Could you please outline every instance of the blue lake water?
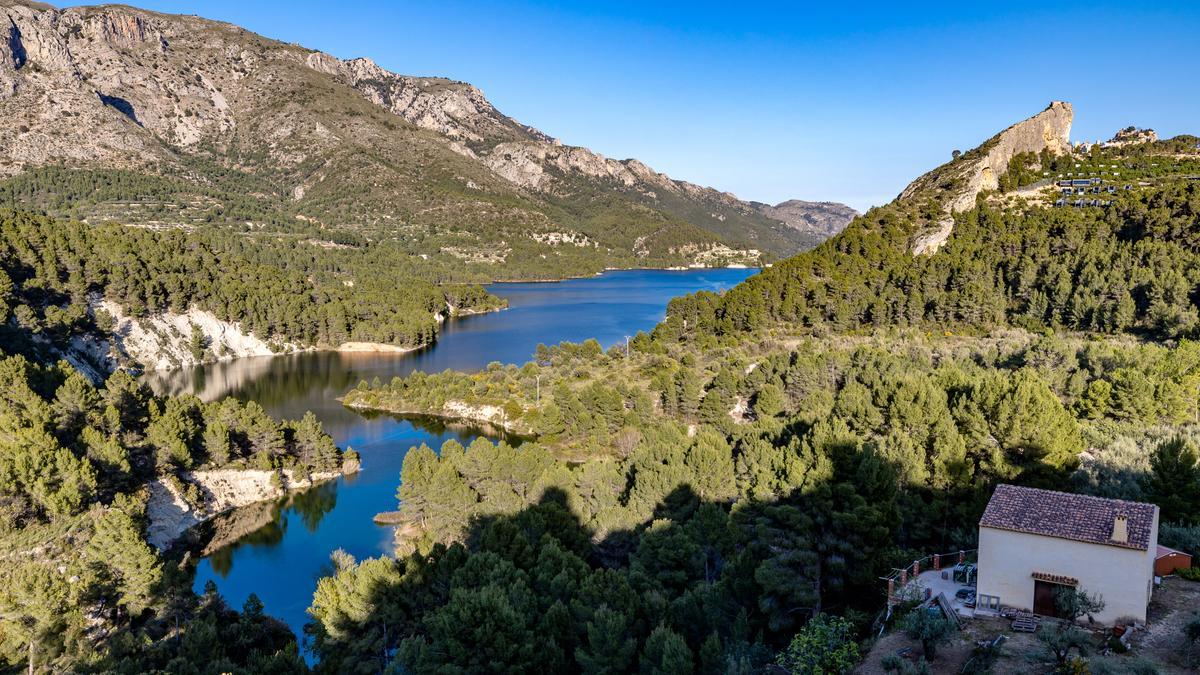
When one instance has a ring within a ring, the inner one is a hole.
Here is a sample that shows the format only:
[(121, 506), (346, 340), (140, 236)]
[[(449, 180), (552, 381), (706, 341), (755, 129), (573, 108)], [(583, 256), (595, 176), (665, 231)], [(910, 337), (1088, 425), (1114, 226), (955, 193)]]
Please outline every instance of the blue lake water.
[(395, 495), (406, 450), (424, 442), (435, 449), (452, 437), (466, 444), (484, 433), (469, 426), (380, 415), (365, 415), (346, 409), (335, 400), (360, 381), (385, 380), (417, 370), (436, 372), (446, 369), (479, 370), (492, 361), (521, 364), (530, 360), (537, 345), (597, 338), (606, 348), (662, 320), (669, 299), (701, 290), (723, 291), (755, 273), (753, 269), (721, 269), (677, 271), (612, 271), (596, 277), (546, 283), (508, 283), (491, 285), (488, 290), (509, 300), (509, 310), (447, 321), (436, 345), (420, 352), (393, 354), (319, 352), (235, 360), (197, 368), (148, 375), (147, 381), (159, 393), (193, 393), (209, 401), (227, 395), (258, 401), (272, 416), (295, 419), (313, 410), (340, 447), (351, 446), (362, 455), (362, 471), (283, 500), (240, 509), (214, 524), (221, 546), (207, 552), (197, 567), (195, 586), (198, 593), (212, 579), (231, 606), (240, 607), (251, 592), (258, 594), (268, 613), (284, 620), (300, 635), (318, 578), (328, 572), (330, 553), (340, 548), (359, 558), (392, 554), (392, 529), (372, 522), (375, 513), (397, 509)]

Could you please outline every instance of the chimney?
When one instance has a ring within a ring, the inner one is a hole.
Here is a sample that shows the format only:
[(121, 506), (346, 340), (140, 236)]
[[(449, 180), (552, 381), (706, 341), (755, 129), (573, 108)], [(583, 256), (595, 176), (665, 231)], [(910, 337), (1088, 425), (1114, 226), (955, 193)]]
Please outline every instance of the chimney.
[(1128, 543), (1128, 537), (1127, 518), (1125, 514), (1117, 514), (1114, 521), (1111, 539), (1114, 542), (1123, 544)]

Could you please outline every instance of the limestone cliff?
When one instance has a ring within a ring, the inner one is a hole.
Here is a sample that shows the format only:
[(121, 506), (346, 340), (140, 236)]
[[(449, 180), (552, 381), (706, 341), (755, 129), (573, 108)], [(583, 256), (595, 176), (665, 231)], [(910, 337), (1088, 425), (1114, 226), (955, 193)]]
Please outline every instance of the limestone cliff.
[(299, 347), (289, 343), (270, 344), (241, 328), (238, 324), (220, 320), (210, 312), (194, 308), (182, 313), (168, 312), (141, 318), (130, 316), (117, 304), (108, 300), (97, 299), (93, 304), (93, 311), (103, 311), (110, 316), (113, 324), (110, 339), (98, 344), (110, 362), (106, 364), (110, 370), (119, 363), (136, 362), (148, 371), (161, 370), (198, 365), (201, 361), (192, 353), (191, 344), (192, 331), (196, 330), (202, 338), (203, 348), (202, 361), (216, 361), (251, 356), (263, 356), (298, 351)]
[(953, 214), (973, 208), (980, 192), (997, 189), (999, 177), (1007, 172), (1009, 162), (1014, 155), (1027, 152), (1038, 153), (1046, 149), (1055, 154), (1063, 154), (1070, 151), (1069, 135), (1073, 119), (1073, 110), (1070, 103), (1055, 101), (1040, 113), (1004, 130), (977, 148), (923, 175), (908, 185), (897, 199), (902, 202), (923, 203), (930, 198), (941, 206), (945, 215), (934, 222), (913, 240), (913, 253), (934, 253), (945, 243), (953, 228)]

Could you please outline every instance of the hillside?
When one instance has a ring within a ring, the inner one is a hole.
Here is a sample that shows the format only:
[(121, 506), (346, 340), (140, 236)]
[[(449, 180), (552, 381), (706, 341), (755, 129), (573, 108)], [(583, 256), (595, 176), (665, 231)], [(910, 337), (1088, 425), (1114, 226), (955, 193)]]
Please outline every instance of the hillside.
[(419, 257), (409, 260), (386, 242), (370, 246), (322, 246), (294, 238), (243, 235), (219, 230), (157, 230), (108, 224), (90, 225), (0, 210), (0, 339), (11, 349), (43, 363), (65, 358), (98, 382), (119, 366), (150, 370), (190, 365), (215, 360), (316, 348), (326, 349), (391, 351), (429, 346), (436, 340), (441, 322), (451, 315), (497, 310), (506, 303), (475, 285), (432, 282), (437, 272)]
[[(914, 181), (895, 201), (858, 217), (839, 234), (814, 250), (790, 258), (719, 297), (702, 295), (675, 300), (658, 332), (684, 339), (702, 338), (705, 333), (734, 336), (781, 325), (847, 331), (906, 325), (936, 332), (985, 332), (1006, 326), (1115, 333), (1133, 332), (1163, 340), (1195, 336), (1198, 309), (1192, 290), (1200, 283), (1200, 252), (1194, 234), (1200, 227), (1200, 152), (1195, 135), (1130, 145), (1092, 144), (1071, 149), (1064, 138), (1071, 111), (1069, 104), (1055, 102), (1044, 112), (1011, 128)], [(1076, 181), (1080, 186), (1059, 186), (1060, 181)]]
[[(324, 667), (346, 670), (386, 644), (395, 668), (420, 672), (485, 663), (526, 671), (536, 662), (585, 672), (603, 656), (617, 673), (652, 664), (662, 672), (985, 672), (987, 655), (970, 649), (975, 639), (1010, 636), (1003, 653), (1030, 672), (1170, 672), (1194, 672), (1192, 613), (1152, 625), (1128, 651), (1105, 649), (1113, 632), (1052, 629), (1020, 637), (1007, 621), (966, 619), (970, 637), (922, 644), (924, 663), (884, 668), (901, 645), (931, 615), (912, 601), (885, 605), (889, 577), (927, 555), (977, 549), (980, 515), (999, 483), (1154, 503), (1161, 509), (1160, 542), (1200, 555), (1200, 407), (1194, 393), (1200, 380), (1200, 304), (1200, 138), (1074, 147), (1019, 142), (1035, 120), (1009, 129), (921, 180), (904, 197), (861, 216), (819, 248), (790, 258), (721, 295), (705, 292), (673, 301), (663, 324), (606, 353), (596, 341), (539, 348), (534, 362), (471, 373), (419, 373), (356, 387), (342, 399), (351, 408), (483, 418), (532, 437), (518, 448), (482, 441), (415, 447), (405, 456), (397, 498), (396, 556), (339, 564), (317, 587), (308, 628)], [(945, 217), (951, 224), (936, 247), (914, 250), (913, 241)], [(1067, 204), (1058, 180), (1085, 183)], [(367, 601), (376, 610), (347, 624), (344, 617)]]
[(636, 160), (615, 160), (560, 142), (499, 112), (476, 87), (444, 78), (397, 76), (365, 58), (347, 60), (258, 36), (238, 27), (191, 16), (172, 16), (112, 5), (59, 10), (22, 0), (2, 0), (0, 10), (6, 17), (0, 48), (0, 175), (8, 179), (0, 188), (5, 205), (98, 222), (109, 220), (152, 227), (221, 225), (244, 230), (271, 229), (325, 236), (340, 231), (400, 241), (407, 250), (485, 278), (558, 277), (615, 266), (748, 263), (809, 248), (820, 239), (726, 193), (669, 178)]

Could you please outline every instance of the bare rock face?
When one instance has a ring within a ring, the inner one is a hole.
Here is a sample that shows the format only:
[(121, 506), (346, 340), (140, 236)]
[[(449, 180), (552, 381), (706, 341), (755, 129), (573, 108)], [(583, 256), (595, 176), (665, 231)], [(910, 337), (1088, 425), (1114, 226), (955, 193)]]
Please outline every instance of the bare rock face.
[(159, 51), (166, 53), (167, 43), (163, 35), (148, 19), (143, 16), (115, 9), (109, 12), (89, 17), (82, 22), (82, 31), (89, 39), (121, 49), (137, 49), (148, 43)]
[(800, 200), (789, 200), (773, 206), (763, 204), (759, 209), (767, 215), (780, 221), (794, 229), (824, 238), (831, 237), (837, 234), (854, 218), (859, 215), (857, 211), (844, 204), (833, 202), (812, 202)]
[[(116, 169), (183, 180), (205, 189), (247, 175), (258, 188), (252, 195), (276, 210), (276, 189), (298, 218), (331, 226), (387, 225), (458, 226), (466, 219), (502, 220), (517, 233), (572, 212), (553, 206), (559, 198), (639, 219), (642, 232), (599, 244), (613, 250), (629, 250), (638, 238), (656, 252), (662, 221), (680, 232), (673, 238), (703, 246), (721, 242), (788, 255), (816, 243), (777, 219), (728, 193), (672, 179), (636, 160), (613, 160), (583, 147), (566, 145), (501, 113), (472, 85), (443, 78), (403, 76), (386, 70), (367, 58), (345, 59), (260, 37), (234, 26), (191, 16), (166, 15), (118, 5), (58, 9), (26, 0), (0, 0), (0, 175), (1, 179), (47, 165), (89, 170)], [(187, 223), (165, 207), (167, 222), (138, 220), (140, 213), (116, 205), (102, 217), (155, 226)], [(206, 196), (185, 202), (204, 209)]]
[(484, 160), (486, 165), (500, 177), (520, 187), (538, 190), (544, 189), (552, 180), (546, 173), (542, 163), (545, 159), (544, 148), (533, 143), (503, 143), (495, 147)]
[(942, 246), (953, 230), (953, 214), (973, 208), (980, 192), (998, 189), (1000, 176), (1007, 172), (1009, 163), (1014, 155), (1028, 152), (1039, 153), (1046, 149), (1055, 154), (1064, 154), (1070, 151), (1069, 136), (1073, 118), (1073, 107), (1067, 102), (1055, 101), (1039, 114), (1016, 124), (1001, 132), (977, 148), (916, 179), (898, 196), (900, 201), (923, 201), (930, 198), (937, 200), (942, 206), (946, 215), (935, 223), (933, 227), (917, 236), (913, 246), (914, 254), (932, 254)]
[(77, 76), (74, 62), (60, 33), (61, 27), (58, 15), (51, 11), (44, 11), (41, 6), (21, 3), (5, 8), (7, 22), (11, 28), (9, 35), (9, 43), (12, 51), (22, 53), (22, 65), (32, 62), (48, 70)]
[(0, 23), (0, 98), (6, 98), (15, 94), (17, 84), (16, 71), (24, 65), (26, 59), (24, 47), (20, 38), (20, 33), (15, 24), (10, 20), (6, 23)]
[(475, 144), (494, 143), (498, 140), (538, 140), (552, 142), (551, 138), (537, 130), (520, 124), (498, 112), (479, 89), (471, 85), (442, 78), (423, 78), (398, 75), (382, 68), (369, 58), (342, 60), (321, 52), (312, 52), (304, 60), (309, 67), (332, 76), (360, 91), (369, 100), (416, 125), (456, 140)]
[(663, 187), (660, 177), (640, 163), (635, 164), (641, 171), (635, 172), (625, 163), (610, 159), (582, 147), (568, 146), (541, 141), (500, 143), (487, 154), (485, 161), (496, 173), (524, 188), (547, 191), (551, 191), (557, 180), (545, 170), (552, 168), (565, 175), (578, 175), (590, 178), (608, 180), (629, 188), (644, 180), (653, 179), (658, 186)]
[(1158, 140), (1157, 133), (1152, 129), (1140, 129), (1134, 126), (1130, 126), (1116, 132), (1113, 138), (1103, 144), (1107, 147), (1121, 147), (1131, 145), (1154, 142)]
[(164, 161), (167, 153), (159, 142), (141, 129), (148, 121), (169, 126), (161, 113), (164, 97), (161, 89), (138, 90), (149, 79), (148, 68), (124, 57), (131, 51), (164, 53), (168, 46), (162, 33), (147, 16), (123, 8), (55, 10), (47, 6), (9, 0), (0, 4), (0, 117), (12, 122), (0, 125), (0, 145), (6, 148), (7, 156), (0, 159), (0, 176), (16, 173), (26, 167), (54, 163), (102, 163), (123, 168)]

